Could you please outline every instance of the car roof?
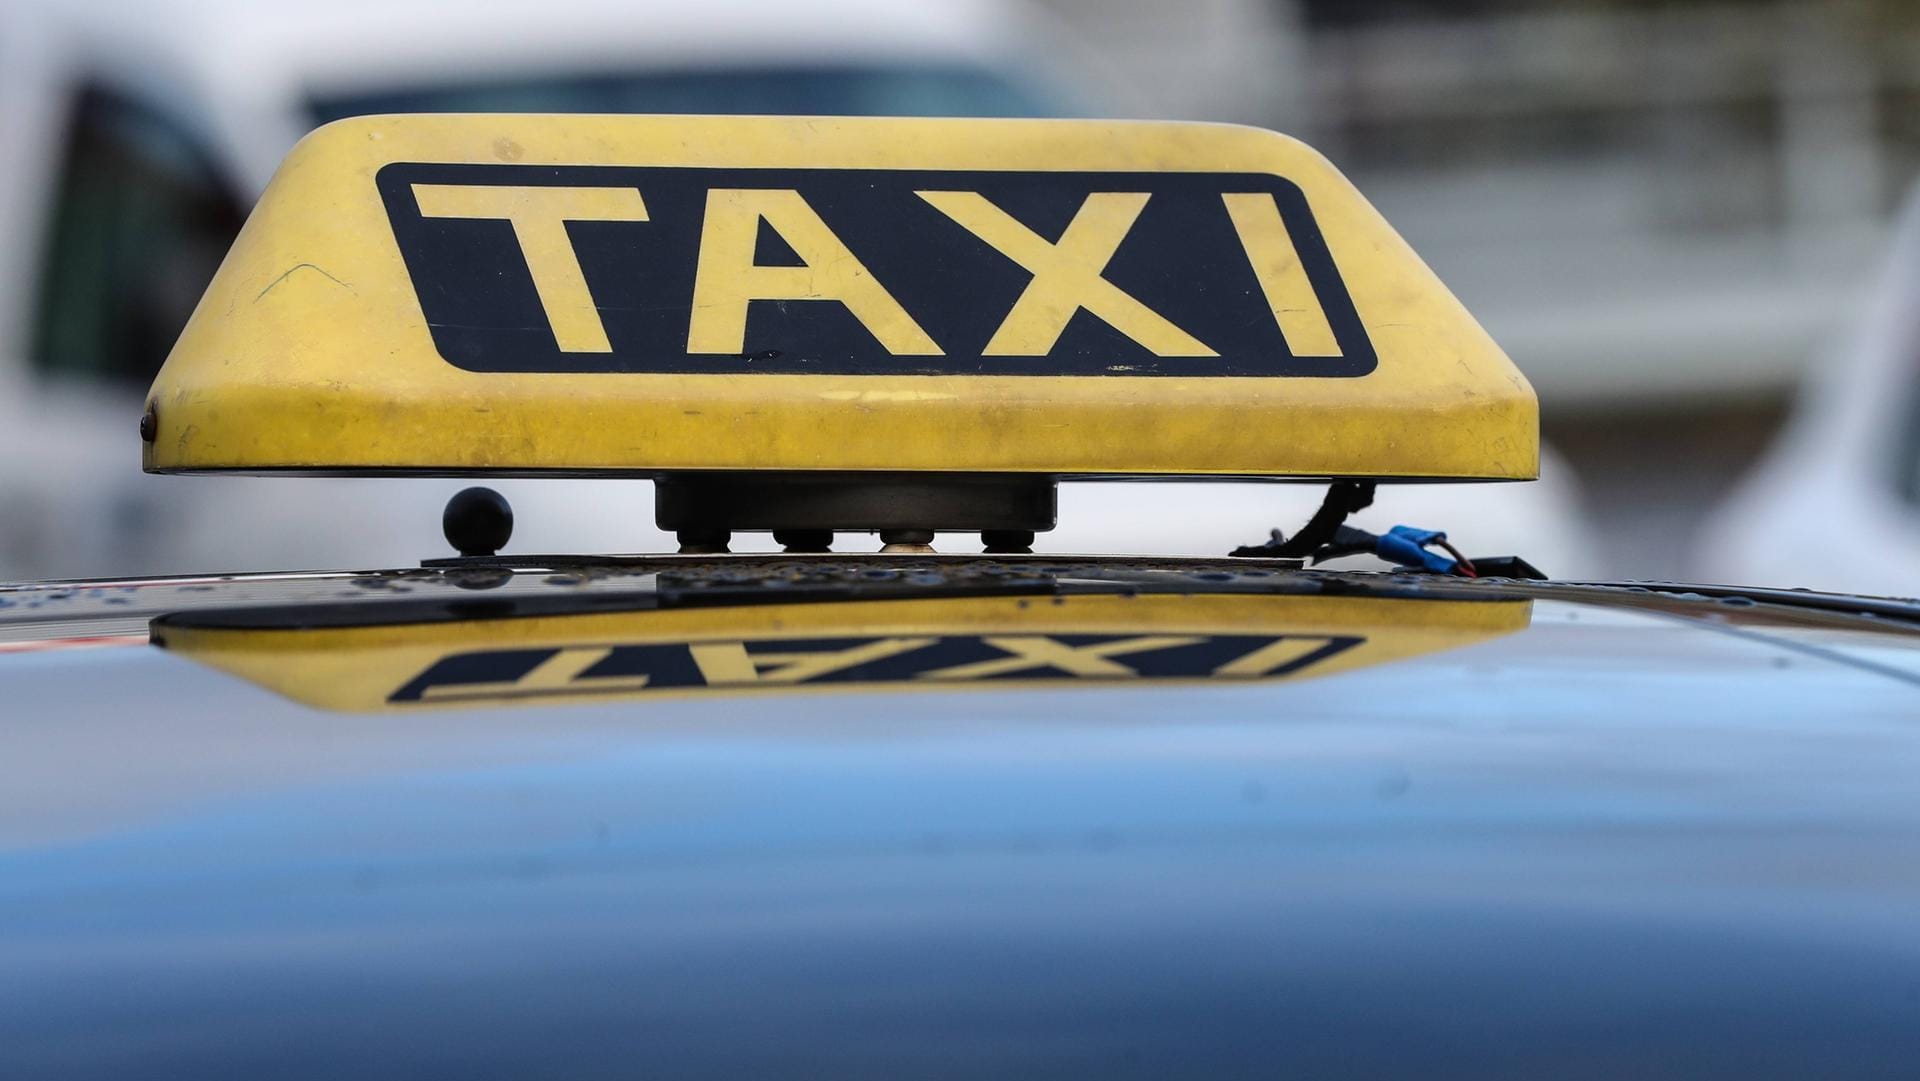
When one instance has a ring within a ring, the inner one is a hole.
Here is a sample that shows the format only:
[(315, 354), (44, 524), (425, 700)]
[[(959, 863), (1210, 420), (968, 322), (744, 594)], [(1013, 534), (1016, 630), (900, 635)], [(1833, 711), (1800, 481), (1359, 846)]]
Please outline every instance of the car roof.
[(973, 594), (983, 581), (1019, 580), (1046, 594), (1079, 588), (1138, 591), (1143, 586), (1186, 594), (1238, 592), (1371, 595), (1406, 600), (1494, 596), (1656, 612), (1710, 622), (1730, 620), (1786, 627), (1813, 627), (1900, 639), (1920, 632), (1920, 599), (1777, 588), (1651, 581), (1578, 581), (1495, 578), (1465, 579), (1404, 572), (1303, 569), (1290, 560), (1161, 555), (989, 555), (922, 553), (860, 554), (587, 555), (535, 554), (433, 558), (411, 568), (312, 570), (86, 578), (0, 584), (0, 642), (55, 648), (61, 638), (147, 638), (150, 620), (195, 611), (413, 611), (433, 597), (512, 597), (653, 605), (662, 596), (690, 591), (744, 605), (787, 599), (841, 600)]
[[(1920, 681), (1920, 602), (1805, 591), (1631, 583), (1574, 583), (1290, 569), (1283, 561), (1103, 556), (744, 556), (454, 557), (403, 570), (81, 580), (0, 587), (0, 657), (173, 645), (211, 635), (215, 647), (198, 658), (262, 684), (258, 669), (221, 664), (229, 639), (278, 635), (280, 644), (323, 633), (363, 634), (397, 627), (448, 656), (460, 646), (569, 646), (577, 639), (685, 640), (809, 636), (1122, 632), (1227, 635), (1344, 626), (1383, 642), (1417, 629), (1431, 640), (1334, 670), (1345, 683), (1367, 683), (1374, 664), (1432, 651), (1498, 650), (1497, 638), (1541, 638), (1540, 604), (1574, 624), (1601, 619), (1660, 627), (1672, 644), (1659, 654), (1551, 622), (1563, 650), (1577, 650), (1612, 681), (1640, 681), (1672, 671), (1711, 675), (1705, 644), (1731, 636), (1910, 685)], [(319, 653), (344, 651), (372, 666), (359, 641), (315, 640), (315, 646), (286, 653), (295, 668)], [(1117, 599), (1160, 606), (1168, 615), (1112, 616), (1088, 608)], [(139, 686), (115, 686), (82, 709), (114, 714), (114, 696), (141, 699)], [(231, 682), (215, 679), (198, 692), (211, 710), (237, 693)], [(381, 703), (305, 698), (293, 692), (302, 708), (377, 709)], [(1339, 598), (1364, 599), (1360, 614), (1337, 613), (1332, 625), (1311, 604), (1339, 605)], [(1046, 619), (1027, 614), (1028, 607), (1069, 604), (1086, 619)], [(1729, 699), (1748, 694), (1751, 672), (1724, 673)], [(392, 662), (391, 683), (420, 658), (416, 651)], [(877, 677), (858, 680), (891, 692), (913, 688)], [(728, 684), (713, 691), (781, 692), (782, 686), (747, 688)], [(270, 671), (263, 685), (287, 693)], [(1016, 600), (1018, 611), (990, 606)]]
[[(1733, 1061), (1886, 1068), (1920, 1051), (1901, 1011), (1920, 847), (1917, 623), (1911, 604), (1836, 597), (1284, 571), (1243, 561), (666, 558), (497, 567), (471, 562), (390, 572), (73, 583), (5, 592), (0, 775), (0, 1057), (38, 1076), (73, 1076), (136, 1060), (158, 1073), (273, 1060), (282, 1076), (334, 1075), (370, 1054), (394, 1075), (580, 1073), (640, 1058), (664, 1073), (735, 1073), (805, 1060), (837, 1072), (908, 1061), (1021, 1074), (1095, 1062), (1117, 1073), (1228, 1071), (1276, 1056), (1353, 1074), (1514, 1075), (1571, 1051), (1621, 1072), (1677, 1063), (1698, 1076)], [(453, 623), (504, 642), (554, 609), (763, 621), (769, 611), (977, 600), (1054, 608), (1227, 598), (1373, 604), (1384, 634), (1458, 605), (1497, 610), (1470, 641), (1312, 679), (795, 690), (390, 712), (330, 711), (143, 637), (199, 629)], [(146, 1024), (114, 1024), (111, 1005), (132, 995)]]

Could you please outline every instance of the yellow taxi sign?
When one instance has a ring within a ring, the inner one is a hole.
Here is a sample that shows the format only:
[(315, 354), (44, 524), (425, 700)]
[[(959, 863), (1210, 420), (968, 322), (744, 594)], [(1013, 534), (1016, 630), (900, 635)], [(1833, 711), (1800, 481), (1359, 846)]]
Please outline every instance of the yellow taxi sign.
[(173, 652), (317, 708), (353, 712), (409, 712), (432, 708), (580, 703), (761, 692), (915, 691), (1202, 681), (1224, 684), (1316, 678), (1468, 645), (1523, 630), (1530, 622), (1531, 602), (1268, 595), (1139, 595), (902, 599), (624, 611), (349, 626), (277, 625), (246, 613), (188, 612), (155, 621), (152, 640)]
[(1536, 475), (1538, 417), (1532, 391), (1500, 350), (1389, 226), (1321, 156), (1281, 134), (1224, 125), (1093, 121), (469, 115), (359, 118), (327, 126), (301, 142), (270, 185), (152, 388), (145, 463), (149, 470), (663, 475), (695, 471), (769, 471), (1513, 479)]

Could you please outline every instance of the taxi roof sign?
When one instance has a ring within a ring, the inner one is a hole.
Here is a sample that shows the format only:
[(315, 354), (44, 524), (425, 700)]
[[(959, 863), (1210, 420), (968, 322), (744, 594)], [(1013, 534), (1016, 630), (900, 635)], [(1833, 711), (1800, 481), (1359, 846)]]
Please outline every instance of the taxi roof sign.
[(666, 476), (707, 471), (1530, 480), (1537, 471), (1537, 408), (1531, 388), (1491, 339), (1381, 217), (1325, 159), (1291, 138), (1252, 128), (1192, 123), (752, 117), (415, 115), (352, 119), (321, 128), (296, 147), (268, 187), (153, 386), (143, 427), (148, 471)]

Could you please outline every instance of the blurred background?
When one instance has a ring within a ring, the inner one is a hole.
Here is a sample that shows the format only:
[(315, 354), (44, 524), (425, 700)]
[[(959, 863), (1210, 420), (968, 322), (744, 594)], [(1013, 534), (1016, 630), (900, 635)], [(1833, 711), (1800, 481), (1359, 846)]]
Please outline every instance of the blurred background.
[[(335, 0), (321, 6), (217, 0), (0, 0), (0, 546), (0, 578), (409, 564), (443, 552), (438, 514), (458, 482), (145, 477), (135, 428), (143, 393), (260, 188), (291, 143), (317, 123), (360, 113), (406, 111), (749, 112), (1162, 117), (1246, 122), (1298, 135), (1330, 155), (1508, 349), (1540, 393), (1548, 454), (1541, 484), (1386, 489), (1361, 524), (1443, 527), (1473, 553), (1519, 552), (1559, 577), (1691, 578), (1913, 594), (1920, 582), (1920, 231), (1904, 210), (1920, 157), (1920, 6), (1894, 0), (918, 0), (545, 0), (517, 3)], [(1302, 522), (1320, 493), (1295, 486), (1098, 484), (1065, 488), (1051, 550), (1224, 551)], [(643, 482), (506, 482), (521, 523), (511, 551), (668, 551)]]

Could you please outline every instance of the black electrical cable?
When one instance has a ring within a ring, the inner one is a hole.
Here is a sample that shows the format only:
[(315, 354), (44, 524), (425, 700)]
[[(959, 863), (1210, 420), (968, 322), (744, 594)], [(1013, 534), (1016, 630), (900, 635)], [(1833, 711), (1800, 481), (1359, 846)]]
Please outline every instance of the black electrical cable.
[(1337, 532), (1351, 515), (1371, 505), (1377, 484), (1370, 480), (1339, 480), (1331, 484), (1321, 505), (1302, 528), (1292, 536), (1283, 538), (1277, 529), (1271, 540), (1261, 545), (1243, 546), (1232, 551), (1231, 557), (1306, 558), (1334, 540)]

